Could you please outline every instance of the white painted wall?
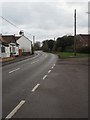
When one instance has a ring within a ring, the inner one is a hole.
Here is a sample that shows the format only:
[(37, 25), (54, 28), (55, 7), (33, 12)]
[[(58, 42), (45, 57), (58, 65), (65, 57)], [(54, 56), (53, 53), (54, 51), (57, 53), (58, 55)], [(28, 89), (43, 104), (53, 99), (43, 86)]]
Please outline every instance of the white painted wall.
[(1, 58), (10, 57), (10, 52), (9, 47), (5, 47), (5, 52), (1, 53), (1, 47), (2, 45), (0, 43), (0, 56)]
[(0, 57), (2, 57), (1, 52), (1, 42), (0, 45)]
[(19, 55), (19, 47), (15, 47), (15, 50), (16, 54), (14, 55)]
[(31, 52), (29, 53), (33, 52), (31, 50), (31, 41), (27, 40), (29, 39), (24, 36), (21, 37), (21, 38), (17, 40), (17, 42), (19, 45), (19, 49), (22, 49), (24, 53), (25, 52)]
[[(13, 55), (16, 55), (14, 56), (19, 55), (19, 47), (14, 44), (13, 42), (13, 45), (15, 45), (15, 46), (12, 46), (12, 44), (11, 42), (9, 45), (9, 51), (11, 47), (11, 53), (15, 53), (13, 52), (17, 53)], [(13, 51), (13, 47), (15, 49), (15, 51)]]
[(9, 47), (5, 47), (5, 51), (6, 55), (5, 57), (10, 57), (10, 48)]

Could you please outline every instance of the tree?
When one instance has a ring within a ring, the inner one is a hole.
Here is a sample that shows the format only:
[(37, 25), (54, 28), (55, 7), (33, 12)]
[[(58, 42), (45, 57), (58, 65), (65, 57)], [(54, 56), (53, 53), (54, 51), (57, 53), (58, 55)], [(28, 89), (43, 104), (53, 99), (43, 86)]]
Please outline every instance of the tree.
[(48, 40), (48, 45), (49, 51), (52, 51), (54, 46), (55, 41), (53, 40)]
[(74, 41), (74, 37), (72, 36), (65, 36), (57, 38), (56, 45), (56, 47), (58, 51), (62, 51), (62, 52), (66, 50), (66, 47), (71, 46), (73, 45)]
[(46, 41), (43, 41), (42, 49), (44, 52), (48, 52), (48, 40), (44, 40)]
[[(55, 51), (63, 51), (61, 52), (65, 51), (70, 48), (71, 50), (71, 48), (74, 43), (74, 36), (69, 35), (69, 36), (66, 35), (62, 37), (58, 37), (56, 41), (52, 40), (53, 39), (43, 41), (43, 43), (42, 50), (46, 52), (47, 52), (50, 51), (48, 52)], [(73, 50), (73, 49), (72, 48), (72, 50)]]
[(40, 48), (41, 44), (38, 40), (34, 45), (34, 49), (36, 50), (40, 50), (41, 46)]
[(49, 39), (51, 40), (47, 40), (43, 41), (43, 46), (42, 47), (43, 51), (48, 52), (53, 50), (54, 42), (56, 41)]

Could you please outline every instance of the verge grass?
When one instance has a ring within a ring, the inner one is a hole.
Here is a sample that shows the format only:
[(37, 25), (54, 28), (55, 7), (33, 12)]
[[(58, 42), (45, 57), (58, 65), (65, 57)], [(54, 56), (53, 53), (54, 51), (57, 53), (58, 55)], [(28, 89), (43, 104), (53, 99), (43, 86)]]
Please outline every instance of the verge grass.
[(57, 52), (54, 54), (57, 54), (59, 58), (64, 59), (65, 58), (72, 57), (90, 57), (90, 54), (80, 53), (76, 53), (76, 56), (75, 56), (73, 52)]

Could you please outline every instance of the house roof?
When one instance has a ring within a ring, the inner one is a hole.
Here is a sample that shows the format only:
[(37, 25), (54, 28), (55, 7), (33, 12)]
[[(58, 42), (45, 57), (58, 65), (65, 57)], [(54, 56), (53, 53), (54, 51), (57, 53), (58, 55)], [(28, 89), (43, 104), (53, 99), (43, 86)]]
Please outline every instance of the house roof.
[(22, 36), (9, 35), (1, 35), (0, 37), (0, 41), (5, 45), (7, 45), (11, 43), (16, 43), (16, 45), (18, 45), (17, 40)]
[[(23, 35), (22, 36), (23, 37), (29, 41), (30, 42), (32, 42), (29, 38)], [(17, 40), (20, 40), (17, 38), (21, 36), (16, 36), (18, 37), (15, 36)]]
[(77, 49), (83, 47), (89, 46), (90, 44), (90, 34), (78, 34), (77, 37), (77, 42), (76, 40), (77, 47), (76, 45)]
[(76, 36), (78, 36), (84, 40), (90, 40), (90, 34), (79, 34)]

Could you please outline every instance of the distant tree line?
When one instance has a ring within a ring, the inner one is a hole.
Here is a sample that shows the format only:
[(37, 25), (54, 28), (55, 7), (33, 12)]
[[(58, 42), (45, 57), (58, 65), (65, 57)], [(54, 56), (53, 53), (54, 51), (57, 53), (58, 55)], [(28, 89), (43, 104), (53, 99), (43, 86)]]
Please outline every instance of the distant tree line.
[[(34, 45), (34, 50), (43, 50), (45, 52), (74, 52), (74, 36), (70, 35), (66, 35), (62, 37), (59, 37), (55, 40), (50, 39), (48, 40), (44, 40), (42, 43), (42, 47), (41, 44), (38, 40)], [(90, 47), (83, 47), (85, 48), (80, 48), (76, 50), (77, 52), (84, 53), (90, 53), (89, 50), (90, 52)]]
[(48, 52), (61, 51), (61, 52), (68, 51), (73, 51), (74, 37), (70, 35), (68, 36), (66, 35), (62, 37), (58, 37), (55, 42), (53, 39), (52, 41), (52, 39), (48, 40), (44, 40), (43, 42), (42, 49), (44, 52)]
[(41, 50), (41, 44), (38, 40), (34, 45), (34, 50)]

